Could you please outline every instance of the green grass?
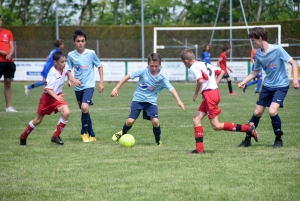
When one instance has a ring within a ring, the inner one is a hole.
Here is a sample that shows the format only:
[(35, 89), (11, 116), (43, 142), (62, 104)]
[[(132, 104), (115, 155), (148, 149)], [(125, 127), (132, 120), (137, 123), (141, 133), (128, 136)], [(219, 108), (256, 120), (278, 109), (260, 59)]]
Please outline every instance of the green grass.
[[(38, 102), (43, 89), (39, 88), (32, 90), (27, 98), (23, 91), (23, 85), (30, 83), (13, 82), (13, 106), (20, 112), (16, 113), (4, 113), (5, 104), (3, 96), (3, 87), (0, 99), (0, 136), (0, 200), (155, 200), (180, 200), (184, 201), (193, 200), (300, 200), (300, 142), (299, 105), (300, 91), (291, 87), (285, 101), (285, 107), (279, 111), (282, 122), (284, 147), (280, 149), (271, 148), (274, 140), (274, 136), (267, 110), (261, 120), (258, 128), (259, 142), (248, 148), (237, 148), (239, 144), (244, 137), (244, 133), (220, 131), (216, 132), (211, 127), (207, 117), (203, 122), (205, 133), (205, 145), (206, 155), (192, 155), (188, 153), (195, 147), (192, 120), (202, 98), (193, 103), (192, 98), (195, 87), (195, 83), (173, 83), (182, 100), (185, 104), (186, 110), (182, 111), (177, 105), (172, 95), (166, 89), (160, 93), (158, 103), (163, 146), (158, 148), (154, 142), (151, 123), (139, 118), (129, 133), (135, 137), (137, 143), (131, 148), (125, 148), (111, 141), (112, 134), (120, 130), (128, 115), (132, 96), (136, 83), (126, 83), (119, 92), (119, 97), (111, 98), (110, 93), (116, 83), (106, 83), (103, 94), (95, 93), (93, 100), (95, 105), (90, 107), (93, 124), (97, 137), (97, 143), (82, 143), (80, 136), (80, 112), (78, 108), (73, 90), (65, 86), (64, 93), (71, 110), (71, 115), (67, 125), (61, 136), (66, 144), (62, 146), (51, 143), (50, 140), (60, 114), (46, 116), (43, 121), (30, 135), (27, 141), (27, 146), (19, 146), (19, 136), (29, 121), (35, 117)], [(247, 123), (254, 110), (257, 96), (254, 92), (254, 87), (248, 87), (245, 95), (234, 82), (234, 89), (236, 96), (229, 96), (226, 82), (220, 84), (221, 100), (220, 107), (222, 111), (219, 120), (240, 123)]]

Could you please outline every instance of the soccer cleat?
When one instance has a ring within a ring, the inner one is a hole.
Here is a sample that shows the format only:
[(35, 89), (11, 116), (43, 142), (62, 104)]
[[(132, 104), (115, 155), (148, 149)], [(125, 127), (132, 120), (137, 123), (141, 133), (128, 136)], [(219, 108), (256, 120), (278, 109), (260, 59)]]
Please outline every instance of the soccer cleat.
[(243, 89), (244, 94), (245, 92), (247, 87), (246, 85)]
[(89, 138), (88, 134), (85, 133), (81, 135), (82, 139), (82, 142), (90, 142), (89, 139)]
[(155, 143), (158, 145), (156, 146), (162, 146), (162, 142), (160, 141)]
[(236, 95), (236, 93), (234, 92), (232, 92), (228, 94), (232, 95)]
[(18, 112), (18, 111), (14, 109), (14, 108), (10, 106), (11, 107), (6, 108), (6, 112)]
[(21, 133), (20, 140), (20, 145), (25, 146), (26, 144), (26, 139), (22, 139), (22, 135)]
[(249, 131), (248, 129), (247, 134), (252, 136), (255, 140), (257, 143), (258, 141), (258, 134), (255, 129), (254, 123), (252, 122), (250, 122), (248, 123), (249, 127)]
[(90, 136), (89, 138), (89, 142), (95, 142), (96, 141), (96, 137), (94, 137)]
[(283, 142), (281, 141), (274, 141), (273, 149), (274, 148), (279, 148), (283, 147)]
[(243, 140), (242, 143), (237, 147), (248, 147), (252, 145), (252, 144), (251, 140)]
[(64, 144), (63, 140), (62, 142), (60, 137), (58, 137), (52, 136), (51, 141), (51, 142), (56, 143), (60, 145), (63, 145)]
[(114, 142), (119, 140), (119, 138), (123, 135), (122, 131), (120, 131), (118, 132), (114, 134), (113, 133), (112, 140), (113, 142), (114, 140)]
[(31, 90), (29, 90), (27, 85), (24, 86), (24, 91), (27, 96), (29, 95), (29, 91)]
[(200, 152), (196, 150), (194, 150), (189, 153), (194, 154), (204, 154), (205, 153), (204, 149), (203, 152)]

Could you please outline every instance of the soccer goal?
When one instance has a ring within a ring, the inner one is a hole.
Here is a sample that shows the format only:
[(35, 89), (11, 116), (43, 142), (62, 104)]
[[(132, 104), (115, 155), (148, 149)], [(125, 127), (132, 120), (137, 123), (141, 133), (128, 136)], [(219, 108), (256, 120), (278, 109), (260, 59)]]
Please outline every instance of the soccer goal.
[[(211, 47), (211, 57), (218, 57), (222, 50), (222, 46), (226, 43), (230, 44), (232, 46), (231, 51), (230, 58), (242, 60), (245, 59), (249, 60), (250, 54), (252, 47), (250, 39), (248, 36), (250, 30), (255, 27), (264, 27), (268, 32), (268, 42), (271, 44), (276, 44), (281, 45), (281, 25), (259, 25), (255, 26), (239, 26), (207, 27), (155, 27), (153, 37), (153, 52), (157, 52), (162, 54), (164, 58), (179, 58), (179, 54), (183, 48), (195, 49), (195, 53), (197, 58), (200, 56), (204, 45), (208, 43)], [(198, 51), (200, 54), (199, 56)]]

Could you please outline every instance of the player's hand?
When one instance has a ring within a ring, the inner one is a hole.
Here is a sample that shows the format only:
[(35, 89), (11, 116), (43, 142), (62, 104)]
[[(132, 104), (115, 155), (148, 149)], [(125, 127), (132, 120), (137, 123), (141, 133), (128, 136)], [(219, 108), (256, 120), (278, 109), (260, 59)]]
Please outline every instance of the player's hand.
[(81, 82), (77, 79), (74, 78), (73, 83), (75, 86), (80, 87), (81, 86)]
[(98, 87), (98, 89), (99, 93), (103, 92), (104, 88), (104, 82), (102, 81), (100, 81)]
[(71, 87), (72, 85), (72, 83), (69, 79), (68, 81), (68, 86)]
[(56, 99), (61, 102), (65, 102), (64, 95), (65, 94), (61, 94), (57, 95), (57, 98)]
[(115, 97), (118, 96), (118, 90), (115, 88), (114, 88), (111, 93), (111, 97)]
[(245, 88), (246, 84), (244, 82), (240, 82), (239, 84), (238, 82), (238, 87), (241, 88)]
[(233, 70), (230, 68), (229, 69), (229, 70), (232, 74)]
[(196, 97), (197, 99), (198, 94), (194, 94), (192, 98), (195, 103)]
[(293, 80), (293, 87), (296, 89), (300, 88), (299, 87), (299, 81), (297, 80)]
[(184, 106), (183, 102), (180, 101), (178, 102), (177, 103), (180, 108), (182, 108), (182, 110), (185, 110), (185, 106)]

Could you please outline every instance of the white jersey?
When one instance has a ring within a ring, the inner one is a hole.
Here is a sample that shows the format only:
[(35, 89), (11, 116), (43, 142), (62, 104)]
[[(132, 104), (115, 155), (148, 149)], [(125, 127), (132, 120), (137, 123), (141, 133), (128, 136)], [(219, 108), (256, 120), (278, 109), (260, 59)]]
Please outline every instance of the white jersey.
[(200, 62), (198, 61), (194, 63), (193, 64), (189, 69), (190, 71), (194, 76), (197, 82), (200, 80), (204, 80), (203, 81), (201, 89), (201, 92), (205, 90), (213, 89), (217, 89), (218, 87), (217, 85), (215, 76), (217, 76), (221, 73), (222, 69), (219, 67), (211, 66), (213, 65), (204, 62)]
[[(68, 68), (66, 67), (63, 69), (62, 74), (58, 71), (57, 70), (55, 66), (51, 68), (47, 76), (46, 83), (46, 87), (45, 85), (44, 89), (52, 89), (55, 94), (58, 94), (62, 92), (63, 86), (65, 81), (66, 75), (68, 71)], [(45, 93), (47, 93), (46, 90)]]

